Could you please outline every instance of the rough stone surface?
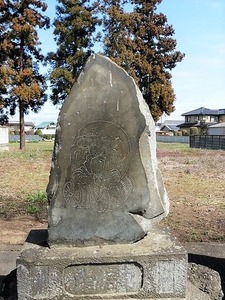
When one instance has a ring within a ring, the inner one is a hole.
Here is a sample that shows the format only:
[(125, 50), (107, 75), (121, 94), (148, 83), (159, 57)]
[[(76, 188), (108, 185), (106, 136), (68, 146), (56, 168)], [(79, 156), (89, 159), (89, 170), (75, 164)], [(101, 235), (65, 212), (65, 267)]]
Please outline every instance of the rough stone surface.
[(135, 299), (168, 298), (185, 299), (186, 294), (187, 272), (187, 255), (184, 249), (175, 238), (173, 238), (167, 230), (154, 229), (149, 236), (136, 243), (123, 245), (123, 244), (93, 246), (85, 247), (76, 247), (57, 245), (50, 248), (40, 246), (36, 244), (27, 243), (25, 248), (17, 261), (17, 266), (18, 288), (19, 300), (52, 299), (56, 300), (83, 299), (127, 299), (131, 298)]
[(58, 121), (52, 165), (48, 188), (49, 208), (49, 244), (64, 243), (76, 245), (92, 245), (102, 243), (127, 243), (137, 241), (144, 237), (146, 233), (168, 213), (169, 207), (169, 202), (156, 161), (156, 147), (154, 123), (147, 106), (139, 90), (132, 79), (125, 71), (110, 60), (100, 55), (94, 55), (89, 58), (80, 77), (62, 107)]
[(189, 263), (188, 271), (188, 275), (189, 281), (199, 289), (204, 292), (208, 294), (209, 294), (211, 300), (219, 300), (223, 299), (223, 292), (221, 286), (221, 279), (219, 273), (207, 267), (197, 264), (193, 263)]

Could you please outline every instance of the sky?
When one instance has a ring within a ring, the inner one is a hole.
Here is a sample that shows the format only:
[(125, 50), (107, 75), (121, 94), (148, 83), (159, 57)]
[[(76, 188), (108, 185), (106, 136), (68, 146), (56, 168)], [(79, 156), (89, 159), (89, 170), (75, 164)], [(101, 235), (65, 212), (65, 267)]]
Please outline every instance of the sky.
[[(225, 108), (225, 0), (163, 0), (157, 9), (167, 16), (167, 23), (173, 26), (175, 33), (173, 37), (177, 42), (176, 50), (180, 51), (185, 54), (185, 58), (172, 70), (172, 82), (176, 97), (175, 106), (176, 110), (169, 116), (162, 115), (161, 121), (169, 120), (185, 120), (180, 114), (202, 107), (216, 109)], [(30, 121), (37, 125), (44, 121), (50, 121), (57, 122), (59, 107), (53, 106), (49, 100), (42, 108), (38, 114), (30, 113), (25, 117), (25, 121)], [(41, 31), (39, 36), (42, 43), (41, 47), (44, 54), (53, 50), (55, 46), (54, 37), (52, 33), (53, 29), (49, 31)], [(45, 12), (50, 18), (54, 18), (56, 0), (46, 1), (49, 9)], [(18, 120), (18, 114), (13, 118), (9, 120)]]

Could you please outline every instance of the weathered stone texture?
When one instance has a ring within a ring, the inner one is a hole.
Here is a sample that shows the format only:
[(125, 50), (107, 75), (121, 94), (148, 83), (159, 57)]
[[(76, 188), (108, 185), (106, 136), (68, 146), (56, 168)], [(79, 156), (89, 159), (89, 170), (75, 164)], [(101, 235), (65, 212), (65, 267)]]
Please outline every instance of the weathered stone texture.
[(198, 264), (193, 263), (189, 263), (188, 271), (188, 275), (189, 281), (199, 289), (209, 295), (211, 300), (222, 300), (224, 295), (222, 290), (221, 283), (221, 279), (219, 273), (205, 266)]
[[(107, 58), (97, 55), (89, 58), (80, 77), (63, 105), (59, 117), (50, 177), (47, 190), (49, 199), (48, 222), (48, 241), (50, 248), (35, 245), (35, 239), (29, 238), (30, 242), (22, 252), (17, 262), (18, 288), (19, 300), (54, 300), (129, 299), (186, 299), (187, 269), (187, 254), (181, 245), (166, 231), (157, 229), (157, 224), (169, 212), (169, 202), (157, 164), (156, 151), (155, 126), (148, 107), (135, 83), (124, 70)], [(39, 235), (40, 244), (45, 245), (46, 241)]]
[(85, 247), (55, 246), (50, 249), (29, 244), (22, 252), (17, 262), (19, 300), (52, 299), (57, 300), (82, 299), (149, 299), (157, 297), (164, 298), (185, 298), (186, 294), (187, 268), (187, 256), (182, 246), (167, 232), (154, 229), (151, 235), (134, 244), (121, 245), (123, 244)]
[(147, 105), (133, 80), (125, 71), (110, 60), (99, 55), (95, 55), (90, 57), (83, 71), (68, 97), (64, 103), (59, 117), (51, 173), (48, 187), (49, 207), (49, 243), (64, 243), (80, 245), (88, 245), (101, 243), (125, 243), (134, 242), (143, 238), (146, 233), (168, 213), (169, 203), (157, 165), (156, 154), (155, 127)]

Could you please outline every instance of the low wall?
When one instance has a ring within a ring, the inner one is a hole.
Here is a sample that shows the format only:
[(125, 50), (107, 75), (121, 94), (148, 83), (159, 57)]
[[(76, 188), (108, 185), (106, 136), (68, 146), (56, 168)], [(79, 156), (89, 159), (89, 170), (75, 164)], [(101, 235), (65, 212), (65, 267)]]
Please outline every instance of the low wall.
[(189, 136), (156, 136), (156, 141), (159, 142), (177, 143), (189, 143)]
[(9, 137), (8, 132), (8, 128), (6, 127), (0, 127), (0, 151), (7, 150), (8, 150)]

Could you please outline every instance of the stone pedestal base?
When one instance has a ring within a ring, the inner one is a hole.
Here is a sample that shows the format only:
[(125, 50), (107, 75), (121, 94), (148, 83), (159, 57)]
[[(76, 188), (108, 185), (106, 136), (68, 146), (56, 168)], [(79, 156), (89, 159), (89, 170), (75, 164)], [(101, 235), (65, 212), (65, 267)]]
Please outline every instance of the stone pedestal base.
[(86, 247), (54, 246), (50, 248), (41, 246), (35, 241), (35, 237), (39, 234), (39, 241), (42, 237), (42, 246), (46, 240), (42, 234), (46, 235), (45, 231), (37, 231), (31, 232), (27, 242), (17, 261), (18, 293), (18, 300), (25, 300), (46, 299), (63, 300), (76, 299), (80, 300), (87, 299), (153, 299), (157, 298), (174, 299), (186, 299), (187, 273), (187, 255), (183, 247), (166, 231), (155, 229), (147, 236), (139, 242), (132, 244), (102, 245)]

